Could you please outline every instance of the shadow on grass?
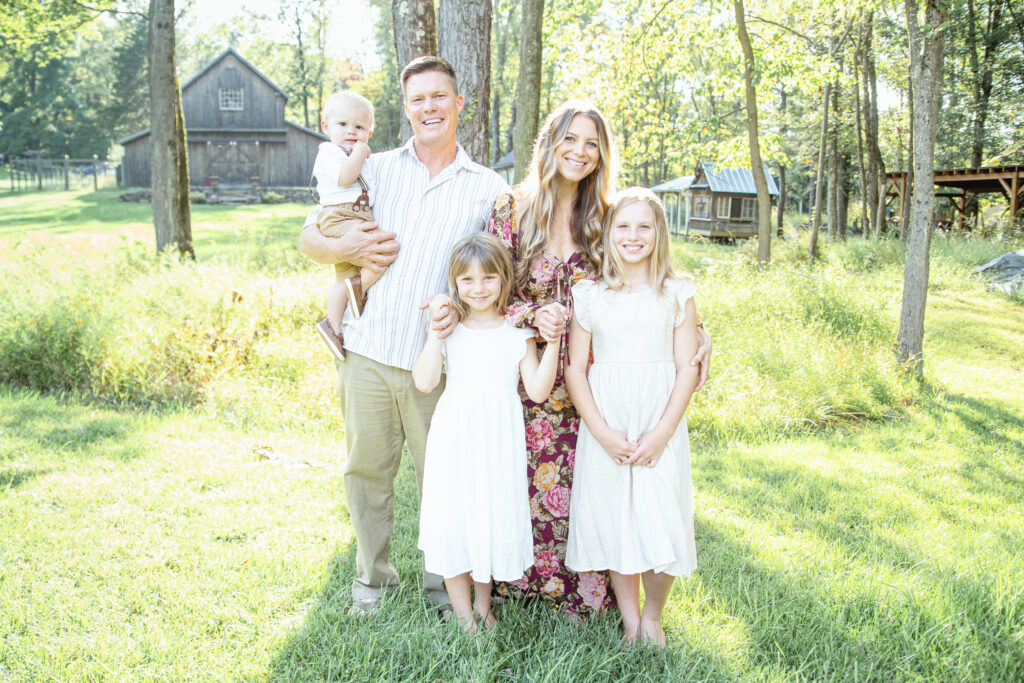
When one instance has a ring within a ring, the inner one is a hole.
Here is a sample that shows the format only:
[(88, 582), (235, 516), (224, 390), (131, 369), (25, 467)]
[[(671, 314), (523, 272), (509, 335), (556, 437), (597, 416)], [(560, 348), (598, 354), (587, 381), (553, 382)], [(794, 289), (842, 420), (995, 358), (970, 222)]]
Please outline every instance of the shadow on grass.
[(605, 681), (732, 680), (719, 654), (687, 642), (674, 642), (664, 654), (643, 647), (627, 651), (617, 646), (620, 637), (617, 611), (576, 626), (546, 604), (536, 600), (505, 603), (495, 607), (501, 625), (496, 632), (471, 636), (462, 633), (455, 621), (443, 622), (422, 593), (421, 555), (416, 546), (418, 527), (416, 485), (412, 466), (406, 457), (396, 482), (395, 517), (392, 558), (402, 580), (400, 587), (386, 594), (379, 611), (369, 616), (349, 615), (351, 582), (355, 569), (355, 541), (346, 544), (329, 565), (320, 594), (314, 598), (301, 629), (290, 636), (271, 660), (268, 676), (271, 680), (350, 681), (386, 680), (391, 681), (475, 680), (482, 681), (598, 680)]
[(141, 437), (138, 414), (118, 412), (26, 390), (0, 389), (0, 432), (3, 436), (0, 446), (0, 490), (16, 488), (34, 478), (60, 468), (66, 460), (90, 457), (127, 461), (146, 453), (146, 443)]
[[(714, 601), (743, 624), (747, 640), (744, 648), (755, 666), (785, 671), (798, 680), (830, 680), (837, 679), (898, 680), (902, 679), (1013, 680), (1024, 674), (1024, 650), (1012, 635), (1020, 626), (1020, 596), (999, 602), (973, 578), (943, 572), (913, 589), (872, 582), (852, 588), (848, 585), (834, 587), (836, 576), (822, 577), (810, 570), (772, 568), (758, 561), (763, 543), (739, 541), (735, 530), (709, 522), (698, 524), (698, 548), (704, 552), (700, 577)], [(888, 556), (903, 553), (906, 562), (916, 570), (924, 562), (901, 549), (887, 551)]]

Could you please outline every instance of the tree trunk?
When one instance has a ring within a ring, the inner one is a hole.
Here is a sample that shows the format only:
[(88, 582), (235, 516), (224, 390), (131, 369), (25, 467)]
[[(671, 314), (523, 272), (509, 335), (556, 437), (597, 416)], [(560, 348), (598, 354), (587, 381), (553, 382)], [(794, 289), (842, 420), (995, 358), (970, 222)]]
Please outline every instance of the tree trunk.
[(905, 0), (915, 104), (913, 120), (914, 137), (913, 160), (916, 181), (914, 187), (905, 266), (903, 294), (897, 342), (897, 352), (901, 362), (918, 377), (923, 377), (923, 341), (929, 267), (929, 253), (934, 199), (933, 166), (939, 97), (941, 88), (944, 39), (944, 12), (942, 0), (925, 0), (925, 26), (919, 26), (917, 0)]
[(490, 62), (491, 10), (491, 0), (441, 0), (439, 14), (438, 47), (439, 56), (450, 62), (454, 67), (458, 76), (459, 88), (465, 102), (458, 129), (458, 141), (473, 160), (487, 167), (490, 162), (488, 133), (491, 66)]
[(867, 195), (867, 175), (863, 141), (862, 112), (859, 82), (860, 64), (862, 60), (863, 40), (863, 34), (858, 42), (854, 58), (854, 88), (857, 143), (859, 178), (859, 187), (861, 202), (861, 222), (862, 236), (867, 239), (870, 235), (870, 222)]
[(985, 131), (993, 82), (993, 64), (1001, 36), (1002, 0), (991, 0), (984, 42), (984, 53), (980, 61), (978, 55), (977, 20), (973, 0), (967, 0), (968, 16), (968, 45), (972, 74), (973, 117), (972, 126), (972, 167), (979, 167), (983, 164), (984, 154)]
[[(779, 181), (779, 191), (777, 211), (777, 236), (781, 238), (784, 236), (783, 225), (785, 207), (787, 198), (786, 189), (786, 166), (780, 161), (778, 165)], [(787, 100), (787, 93), (784, 86), (780, 93), (780, 118), (782, 122), (780, 126), (780, 138), (785, 139), (788, 132), (788, 128), (785, 120)]]
[(758, 119), (756, 93), (754, 82), (755, 61), (745, 22), (745, 12), (743, 0), (733, 0), (737, 24), (737, 35), (743, 51), (745, 67), (744, 73), (746, 114), (746, 124), (749, 142), (751, 167), (757, 193), (758, 255), (758, 263), (763, 267), (767, 265), (770, 259), (771, 221), (771, 202), (759, 145)]
[(151, 167), (152, 206), (157, 252), (176, 247), (181, 254), (195, 258), (191, 232), (187, 151), (180, 90), (176, 72), (174, 20), (174, 0), (151, 0), (149, 11), (149, 48), (150, 134), (152, 142)]
[(866, 28), (864, 36), (863, 68), (864, 74), (865, 126), (865, 141), (868, 158), (868, 201), (869, 211), (873, 213), (872, 227), (875, 239), (879, 239), (885, 222), (885, 169), (879, 146), (877, 87), (877, 80), (873, 50), (873, 12), (868, 12), (865, 20)]
[(809, 257), (812, 262), (817, 256), (817, 242), (821, 221), (821, 189), (823, 180), (829, 119), (829, 112), (831, 92), (831, 82), (826, 82), (823, 99), (821, 132), (814, 190), (814, 207), (810, 240)]
[(828, 131), (828, 158), (829, 162), (828, 175), (827, 214), (828, 220), (828, 233), (830, 241), (836, 241), (839, 237), (838, 194), (841, 186), (839, 148), (838, 142), (839, 112), (840, 83), (837, 79), (832, 85), (832, 98), (831, 102), (832, 112), (832, 121)]
[[(396, 62), (399, 75), (406, 65), (417, 57), (436, 54), (436, 26), (433, 0), (392, 0), (392, 13), (396, 54)], [(401, 119), (401, 139), (405, 142), (413, 133), (407, 118), (403, 115)]]
[(520, 56), (515, 108), (515, 122), (513, 134), (514, 164), (513, 182), (519, 182), (523, 178), (531, 156), (533, 142), (538, 130), (540, 103), (544, 0), (523, 0), (522, 9)]
[(908, 236), (908, 224), (911, 212), (911, 196), (916, 185), (915, 178), (914, 152), (915, 148), (915, 98), (913, 79), (909, 79), (907, 85), (907, 90), (909, 117), (908, 136), (908, 150), (906, 186), (901, 206), (900, 235), (900, 240), (906, 244)]

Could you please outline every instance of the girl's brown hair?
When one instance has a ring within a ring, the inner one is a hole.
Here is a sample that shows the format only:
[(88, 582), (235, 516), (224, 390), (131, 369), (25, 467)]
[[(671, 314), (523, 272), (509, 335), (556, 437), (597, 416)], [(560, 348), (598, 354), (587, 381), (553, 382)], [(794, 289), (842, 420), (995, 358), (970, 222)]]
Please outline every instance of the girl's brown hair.
[(496, 235), (480, 232), (461, 240), (452, 251), (448, 272), (449, 291), (453, 304), (461, 319), (465, 319), (468, 313), (466, 305), (458, 295), (457, 279), (471, 268), (475, 262), (486, 274), (494, 273), (499, 275), (502, 285), (496, 304), (499, 313), (504, 314), (510, 298), (512, 283), (512, 266), (507, 248)]

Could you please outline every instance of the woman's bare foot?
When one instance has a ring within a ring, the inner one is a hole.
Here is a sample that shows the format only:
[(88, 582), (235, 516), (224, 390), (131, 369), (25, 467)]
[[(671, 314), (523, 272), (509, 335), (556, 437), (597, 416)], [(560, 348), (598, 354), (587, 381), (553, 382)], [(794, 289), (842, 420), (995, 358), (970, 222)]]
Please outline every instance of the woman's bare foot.
[(493, 612), (489, 610), (484, 616), (474, 611), (474, 619), (478, 626), (482, 626), (486, 631), (491, 631), (497, 628), (497, 622)]
[(641, 620), (639, 630), (639, 638), (642, 642), (650, 644), (658, 648), (664, 648), (666, 645), (666, 636), (663, 628), (660, 622), (647, 621)]

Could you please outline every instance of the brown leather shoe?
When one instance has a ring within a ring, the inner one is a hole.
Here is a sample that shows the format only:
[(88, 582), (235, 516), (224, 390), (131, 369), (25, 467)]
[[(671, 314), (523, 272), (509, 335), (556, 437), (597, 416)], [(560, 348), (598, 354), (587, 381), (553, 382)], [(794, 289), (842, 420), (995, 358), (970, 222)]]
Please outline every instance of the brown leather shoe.
[(315, 328), (329, 348), (331, 352), (337, 360), (344, 362), (345, 356), (342, 337), (334, 332), (328, 319), (324, 319), (316, 324)]
[(362, 289), (359, 275), (348, 278), (344, 281), (348, 294), (348, 309), (354, 319), (360, 318), (365, 300), (365, 296)]

